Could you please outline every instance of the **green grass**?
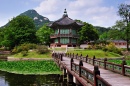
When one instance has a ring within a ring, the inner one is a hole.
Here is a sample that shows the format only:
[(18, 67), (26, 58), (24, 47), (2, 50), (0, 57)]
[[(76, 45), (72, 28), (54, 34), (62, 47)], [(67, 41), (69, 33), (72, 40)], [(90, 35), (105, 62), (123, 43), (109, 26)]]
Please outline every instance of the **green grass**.
[[(122, 64), (122, 60), (108, 60), (108, 62), (111, 62), (117, 64)], [(130, 67), (130, 60), (126, 60), (127, 65), (129, 65)]]
[(51, 58), (51, 53), (49, 52), (44, 54), (40, 54), (35, 51), (28, 51), (28, 52), (27, 56), (24, 56), (20, 53), (16, 53), (18, 54), (11, 55), (11, 57), (20, 58)]
[(72, 53), (77, 54), (77, 52), (79, 56), (81, 54), (84, 56), (88, 55), (88, 56), (92, 58), (95, 54), (96, 58), (109, 58), (120, 57), (120, 55), (112, 52), (105, 52), (101, 50), (74, 50), (72, 51), (68, 51), (68, 53)]
[(54, 62), (55, 61), (49, 60), (45, 60), (41, 61), (1, 61), (0, 64), (0, 70), (9, 72), (19, 74), (27, 74), (25, 75), (30, 74), (34, 74), (36, 75), (39, 74), (37, 75), (42, 74), (40, 75), (45, 74), (61, 74), (61, 72), (59, 68)]

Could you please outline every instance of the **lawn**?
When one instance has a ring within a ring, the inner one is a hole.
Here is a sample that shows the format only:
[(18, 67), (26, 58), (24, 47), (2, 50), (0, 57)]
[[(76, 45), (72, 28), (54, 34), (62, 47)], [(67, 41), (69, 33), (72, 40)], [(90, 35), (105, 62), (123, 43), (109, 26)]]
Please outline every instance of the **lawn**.
[(21, 58), (51, 58), (51, 53), (49, 52), (44, 54), (40, 54), (35, 51), (28, 51), (27, 56), (23, 56), (22, 53), (18, 53), (10, 56), (10, 57)]
[(81, 55), (85, 56), (87, 55), (92, 58), (95, 54), (96, 59), (97, 58), (110, 58), (121, 57), (121, 55), (111, 52), (105, 52), (101, 50), (72, 50), (68, 51), (68, 53), (72, 53), (77, 54), (78, 52), (78, 56), (79, 55), (83, 54)]
[(43, 60), (41, 61), (1, 61), (0, 64), (0, 70), (5, 71), (12, 73), (21, 74), (27, 74), (25, 75), (32, 74), (36, 74), (34, 75), (39, 74), (37, 75), (42, 74), (40, 75), (45, 74), (61, 74), (61, 72), (59, 68), (53, 60)]
[[(79, 56), (81, 54), (84, 56), (88, 55), (91, 59), (95, 54), (96, 58), (110, 58), (121, 57), (121, 55), (111, 52), (105, 52), (101, 50), (90, 50), (76, 49), (70, 49), (72, 50), (69, 49), (67, 53), (73, 53), (77, 54), (78, 52)], [(35, 51), (29, 51), (27, 55), (28, 56), (24, 56), (20, 53), (16, 53), (18, 54), (11, 55), (11, 57), (20, 58), (51, 58), (51, 52), (43, 54), (39, 54)]]

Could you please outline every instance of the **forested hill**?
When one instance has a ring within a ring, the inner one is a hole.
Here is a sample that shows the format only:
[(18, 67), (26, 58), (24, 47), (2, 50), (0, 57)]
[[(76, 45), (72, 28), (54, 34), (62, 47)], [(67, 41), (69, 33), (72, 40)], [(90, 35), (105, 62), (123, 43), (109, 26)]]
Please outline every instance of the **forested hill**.
[(24, 15), (28, 16), (33, 19), (36, 27), (38, 29), (46, 23), (49, 23), (50, 21), (48, 18), (38, 14), (35, 10), (29, 10), (25, 12), (20, 14), (20, 15)]
[(104, 32), (108, 32), (110, 30), (109, 26), (108, 28), (99, 26), (94, 26), (98, 31), (99, 36), (100, 35), (104, 33)]
[[(30, 10), (26, 11), (20, 14), (21, 15), (25, 15), (33, 19), (36, 27), (38, 29), (46, 23), (49, 23), (50, 21), (48, 18), (38, 14), (35, 10)], [(6, 26), (10, 23), (8, 22), (7, 24), (1, 27), (1, 28)], [(19, 15), (18, 14), (18, 16), (19, 16)]]

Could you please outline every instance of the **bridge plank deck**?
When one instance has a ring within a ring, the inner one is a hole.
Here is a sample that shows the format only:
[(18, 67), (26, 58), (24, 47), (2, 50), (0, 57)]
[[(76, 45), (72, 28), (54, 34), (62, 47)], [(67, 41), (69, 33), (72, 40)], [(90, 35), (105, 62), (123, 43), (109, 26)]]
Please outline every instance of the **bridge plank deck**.
[[(100, 76), (113, 86), (130, 86), (130, 77), (124, 76), (120, 74), (113, 72), (109, 70), (106, 70), (102, 68), (99, 68), (100, 72)], [(66, 57), (63, 57), (63, 61), (62, 62), (67, 65), (68, 68), (70, 68), (70, 58)], [(92, 71), (94, 70), (94, 66), (90, 64), (83, 62), (83, 66), (87, 68)], [(78, 64), (79, 64), (79, 60), (75, 59), (74, 58), (74, 62)]]

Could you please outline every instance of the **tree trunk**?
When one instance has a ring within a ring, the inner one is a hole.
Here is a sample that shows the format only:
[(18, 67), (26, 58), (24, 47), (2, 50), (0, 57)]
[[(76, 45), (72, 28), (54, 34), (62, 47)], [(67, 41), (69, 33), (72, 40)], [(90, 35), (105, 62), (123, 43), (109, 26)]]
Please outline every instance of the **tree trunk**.
[(127, 44), (127, 51), (129, 51), (129, 40), (128, 39), (126, 40)]

